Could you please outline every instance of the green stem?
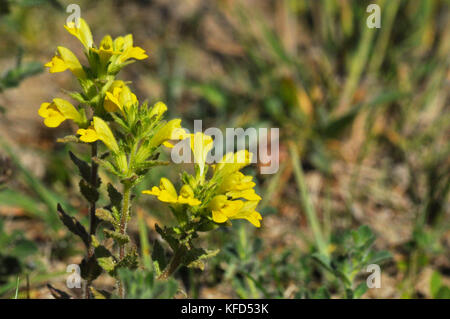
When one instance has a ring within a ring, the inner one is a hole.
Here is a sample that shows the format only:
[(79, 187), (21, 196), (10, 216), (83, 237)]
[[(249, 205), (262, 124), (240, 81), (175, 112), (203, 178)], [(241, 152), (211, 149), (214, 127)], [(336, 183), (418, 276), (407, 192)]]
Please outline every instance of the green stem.
[(158, 279), (162, 280), (166, 280), (167, 279), (177, 270), (181, 263), (183, 257), (186, 251), (186, 249), (182, 247), (181, 247), (176, 250), (176, 251), (169, 264), (165, 269), (160, 275)]
[(298, 150), (295, 144), (290, 144), (289, 148), (290, 148), (291, 155), (294, 173), (298, 188), (303, 208), (306, 214), (308, 222), (312, 229), (317, 248), (322, 255), (329, 256), (328, 252), (327, 245), (324, 238), (317, 216), (316, 212), (310, 198), (304, 176), (302, 168), (300, 164), (300, 160)]
[[(124, 185), (123, 202), (121, 215), (120, 228), (120, 233), (125, 235), (127, 230), (127, 225), (129, 217), (131, 192), (132, 186), (130, 182), (125, 182)], [(125, 290), (122, 283), (119, 279), (118, 284), (120, 297), (123, 299), (125, 298)], [(121, 261), (125, 256), (125, 244), (120, 244), (119, 249), (119, 257)]]
[(366, 26), (366, 21), (364, 20), (362, 28), (363, 28), (363, 32), (360, 40), (355, 54), (351, 60), (346, 81), (342, 91), (338, 105), (336, 110), (336, 114), (342, 114), (346, 112), (349, 108), (354, 94), (356, 90), (362, 74), (369, 58), (370, 53), (370, 49), (377, 29), (371, 29)]
[[(97, 142), (91, 143), (91, 180), (90, 182), (93, 187), (98, 188), (97, 180), (98, 178), (98, 166), (93, 160), (93, 158), (97, 157)], [(90, 236), (95, 235), (96, 231), (96, 217), (95, 213), (96, 209), (96, 203), (91, 201), (90, 206), (90, 219), (89, 232)], [(87, 280), (85, 287), (84, 296), (85, 300), (90, 298), (90, 288), (91, 282)], [(87, 255), (88, 259), (92, 257), (94, 253), (94, 249), (90, 243), (87, 249)]]

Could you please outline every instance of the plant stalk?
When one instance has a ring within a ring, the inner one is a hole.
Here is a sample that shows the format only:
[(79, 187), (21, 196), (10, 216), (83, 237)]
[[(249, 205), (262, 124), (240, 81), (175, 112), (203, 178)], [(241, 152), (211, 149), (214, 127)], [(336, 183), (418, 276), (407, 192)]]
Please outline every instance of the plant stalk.
[(181, 247), (176, 250), (176, 251), (169, 264), (165, 269), (160, 275), (158, 279), (162, 280), (166, 280), (177, 270), (181, 263), (181, 262), (186, 250), (182, 247)]
[[(98, 165), (94, 162), (93, 158), (97, 157), (97, 142), (91, 143), (91, 180), (90, 182), (93, 187), (98, 188), (97, 179), (98, 181)], [(96, 217), (95, 213), (96, 209), (96, 205), (95, 201), (90, 203), (90, 208), (89, 212), (90, 216), (89, 231), (90, 236), (95, 235), (96, 231)], [(90, 288), (91, 282), (87, 280), (85, 287), (84, 296), (85, 300), (90, 298)], [(88, 259), (93, 257), (94, 251), (91, 242), (87, 248), (87, 255)]]
[(317, 216), (316, 212), (310, 198), (305, 180), (303, 171), (301, 166), (300, 161), (298, 150), (295, 144), (291, 143), (289, 146), (295, 178), (297, 183), (299, 193), (304, 211), (305, 211), (308, 222), (312, 229), (317, 248), (322, 255), (329, 256), (327, 246)]
[[(124, 184), (123, 202), (121, 215), (120, 228), (120, 233), (124, 235), (126, 234), (128, 220), (129, 218), (130, 205), (130, 201), (132, 185), (126, 181)], [(122, 282), (119, 279), (118, 282), (119, 294), (122, 299), (125, 299), (125, 289)], [(125, 244), (120, 244), (119, 249), (119, 259), (122, 260), (125, 256)]]

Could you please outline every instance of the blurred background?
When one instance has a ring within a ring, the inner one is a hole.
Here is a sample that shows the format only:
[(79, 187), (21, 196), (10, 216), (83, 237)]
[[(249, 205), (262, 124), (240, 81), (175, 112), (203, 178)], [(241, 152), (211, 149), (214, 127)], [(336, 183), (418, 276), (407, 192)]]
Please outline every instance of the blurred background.
[[(67, 211), (84, 222), (89, 211), (78, 191), (76, 168), (69, 160), (68, 149), (87, 152), (82, 147), (57, 143), (56, 139), (72, 133), (74, 129), (66, 122), (55, 130), (45, 127), (37, 113), (40, 103), (65, 95), (61, 89), (76, 90), (78, 85), (69, 72), (50, 75), (42, 66), (52, 58), (57, 46), (66, 46), (80, 57), (83, 48), (64, 28), (67, 4), (78, 3), (97, 44), (106, 33), (115, 36), (133, 33), (135, 44), (149, 52), (149, 58), (125, 69), (119, 78), (129, 81), (139, 100), (164, 101), (169, 107), (169, 117), (183, 117), (183, 126), (192, 129), (194, 119), (203, 119), (203, 127), (280, 127), (280, 170), (274, 175), (258, 175), (259, 163), (247, 169), (257, 180), (257, 191), (263, 198), (259, 208), (264, 220), (259, 230), (238, 221), (200, 239), (203, 247), (222, 249), (218, 256), (208, 262), (204, 271), (182, 268), (176, 278), (187, 296), (195, 298), (302, 298), (349, 297), (349, 289), (358, 298), (450, 298), (450, 111), (450, 0), (394, 0), (388, 1), (314, 0), (146, 0), (122, 1), (0, 0), (0, 297), (44, 298), (51, 298), (47, 283), (65, 290), (67, 264), (80, 262), (83, 256), (83, 244), (63, 228), (56, 214), (56, 203), (63, 203)], [(170, 211), (149, 197), (142, 197), (137, 193), (134, 219), (129, 228), (140, 248), (144, 237), (150, 242), (159, 239), (153, 224), (171, 223)], [(369, 274), (364, 270), (368, 263), (381, 263), (381, 289), (357, 289)], [(177, 181), (181, 167), (157, 168), (140, 186), (144, 189), (157, 184), (161, 176), (171, 176)], [(375, 2), (381, 7), (381, 28), (368, 29), (366, 7)], [(115, 283), (103, 275), (95, 284), (110, 291)], [(107, 182), (111, 177), (102, 172), (101, 178)], [(324, 262), (322, 255), (330, 256), (331, 263)]]

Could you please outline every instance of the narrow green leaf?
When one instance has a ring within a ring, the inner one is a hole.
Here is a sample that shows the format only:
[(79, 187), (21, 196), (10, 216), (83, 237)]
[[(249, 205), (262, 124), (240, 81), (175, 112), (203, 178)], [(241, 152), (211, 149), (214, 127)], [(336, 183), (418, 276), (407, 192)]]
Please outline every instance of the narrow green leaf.
[(69, 216), (63, 209), (59, 203), (57, 206), (57, 212), (60, 219), (67, 228), (73, 233), (81, 238), (86, 246), (87, 247), (89, 247), (90, 239), (90, 238), (86, 230), (83, 225), (77, 221), (74, 217)]

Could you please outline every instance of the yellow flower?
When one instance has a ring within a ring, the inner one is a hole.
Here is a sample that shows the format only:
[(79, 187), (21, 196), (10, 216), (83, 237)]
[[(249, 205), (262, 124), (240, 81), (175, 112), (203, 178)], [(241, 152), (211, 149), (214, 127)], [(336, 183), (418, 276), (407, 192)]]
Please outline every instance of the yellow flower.
[(254, 189), (245, 189), (247, 190), (234, 191), (230, 191), (225, 194), (233, 199), (235, 199), (242, 198), (251, 201), (260, 201), (261, 199), (261, 197), (257, 194), (256, 193)]
[(80, 135), (80, 140), (86, 143), (91, 143), (97, 141), (99, 138), (96, 131), (95, 130), (93, 125), (92, 124), (89, 128), (85, 129), (78, 129), (76, 133)]
[(260, 227), (260, 221), (262, 218), (260, 214), (255, 211), (258, 201), (248, 201), (244, 202), (240, 200), (228, 200), (226, 195), (216, 195), (211, 201), (208, 206), (212, 211), (212, 217), (214, 222), (219, 223), (223, 223), (228, 220), (241, 219), (245, 219), (252, 223), (256, 227)]
[(252, 182), (253, 176), (247, 176), (242, 173), (238, 171), (226, 176), (225, 176), (221, 184), (218, 189), (218, 193), (224, 193), (233, 199), (241, 198), (253, 201), (257, 201), (262, 200), (260, 196), (256, 194), (253, 188), (256, 183)]
[(61, 123), (67, 119), (73, 119), (77, 124), (82, 122), (83, 118), (76, 108), (69, 102), (63, 99), (55, 98), (52, 103), (42, 103), (38, 112), (39, 115), (45, 119), (44, 124), (48, 127), (58, 127)]
[(157, 132), (150, 140), (150, 147), (157, 147), (162, 144), (167, 147), (172, 148), (174, 145), (168, 141), (175, 140), (184, 139), (187, 135), (181, 127), (181, 119), (173, 119), (162, 126)]
[(181, 204), (187, 204), (191, 206), (196, 206), (200, 204), (202, 202), (194, 197), (194, 193), (192, 189), (189, 185), (183, 185), (180, 191), (180, 196), (179, 194), (177, 202)]
[(131, 59), (141, 60), (147, 58), (148, 56), (142, 48), (138, 47), (133, 47), (133, 38), (131, 34), (129, 34), (124, 37), (119, 37), (114, 40), (114, 49), (117, 51), (121, 52), (121, 53), (118, 59), (119, 64)]
[(255, 211), (257, 205), (259, 201), (248, 201), (244, 203), (244, 204), (237, 214), (236, 214), (230, 218), (233, 219), (245, 219), (247, 220), (254, 225), (254, 226), (259, 228), (261, 226), (260, 221), (262, 217), (259, 212)]
[(176, 203), (178, 198), (176, 190), (172, 183), (166, 178), (161, 178), (160, 180), (160, 184), (159, 188), (155, 186), (150, 190), (145, 190), (141, 193), (157, 196), (158, 200), (165, 202), (172, 203)]
[(102, 63), (105, 64), (110, 60), (112, 56), (117, 56), (112, 61), (116, 64), (120, 64), (130, 59), (134, 59), (141, 60), (147, 58), (148, 56), (142, 48), (133, 46), (133, 38), (131, 34), (129, 34), (124, 37), (120, 36), (113, 41), (111, 37), (108, 35), (103, 38), (100, 44), (100, 49), (91, 48), (92, 51), (96, 52), (99, 56)]
[(51, 61), (45, 64), (46, 67), (49, 67), (49, 72), (51, 73), (62, 72), (68, 69), (78, 78), (86, 78), (86, 75), (79, 61), (75, 55), (68, 49), (59, 45), (57, 48), (57, 54), (53, 57)]
[(93, 48), (90, 49), (95, 52), (99, 55), (101, 63), (106, 66), (106, 64), (113, 55), (119, 55), (122, 53), (119, 51), (114, 49), (113, 41), (110, 35), (106, 35), (102, 40), (100, 43), (100, 45), (99, 49)]
[(252, 180), (253, 178), (254, 177), (245, 175), (241, 172), (238, 171), (226, 176), (225, 176), (219, 188), (219, 192), (223, 192), (241, 190), (252, 188), (256, 185), (255, 184)]
[(199, 200), (195, 198), (192, 188), (190, 186), (186, 185), (183, 186), (180, 191), (180, 195), (178, 196), (175, 188), (171, 182), (166, 178), (161, 178), (159, 187), (154, 186), (151, 190), (145, 190), (141, 193), (157, 196), (158, 200), (169, 203), (176, 204), (187, 204), (191, 206), (196, 206), (202, 203)]
[(214, 222), (219, 223), (223, 223), (230, 219), (239, 212), (242, 207), (244, 206), (244, 202), (240, 200), (232, 201), (227, 199), (227, 196), (223, 195), (216, 195), (211, 201), (208, 206), (212, 211), (212, 217)]
[(93, 40), (91, 32), (89, 27), (85, 20), (81, 18), (79, 18), (79, 24), (78, 26), (75, 22), (71, 22), (64, 26), (67, 31), (71, 34), (78, 38), (81, 43), (83, 44), (87, 51), (88, 50), (93, 46)]
[(104, 107), (106, 111), (110, 112), (114, 112), (120, 110), (123, 114), (124, 108), (128, 108), (132, 105), (138, 102), (136, 95), (132, 93), (128, 86), (124, 85), (122, 86), (114, 86), (110, 91), (106, 92), (106, 95), (104, 103)]
[(223, 158), (221, 162), (216, 165), (215, 170), (215, 174), (219, 174), (221, 176), (226, 176), (238, 171), (244, 167), (250, 164), (252, 160), (252, 154), (246, 150), (241, 150), (235, 153), (231, 152), (226, 154)]
[[(119, 153), (119, 147), (115, 138), (111, 130), (105, 121), (98, 117), (94, 116), (93, 119), (93, 127), (97, 136), (97, 138), (103, 142), (110, 150), (116, 153)], [(92, 137), (94, 137), (94, 133), (93, 132), (89, 132), (89, 128), (87, 132), (83, 131), (78, 134), (84, 133), (84, 137), (85, 136), (89, 133)], [(85, 138), (88, 139), (88, 137)]]
[(196, 164), (198, 164), (200, 171), (200, 176), (203, 176), (207, 155), (213, 147), (213, 140), (211, 136), (198, 132), (194, 134), (190, 134), (190, 146), (194, 156), (194, 160)]
[(162, 102), (157, 102), (153, 107), (150, 112), (149, 116), (150, 118), (154, 117), (159, 118), (167, 111), (167, 106)]
[(145, 50), (139, 47), (130, 47), (132, 48), (127, 48), (121, 55), (119, 58), (120, 63), (122, 63), (129, 59), (133, 59), (140, 60), (147, 58), (148, 56), (145, 52)]

